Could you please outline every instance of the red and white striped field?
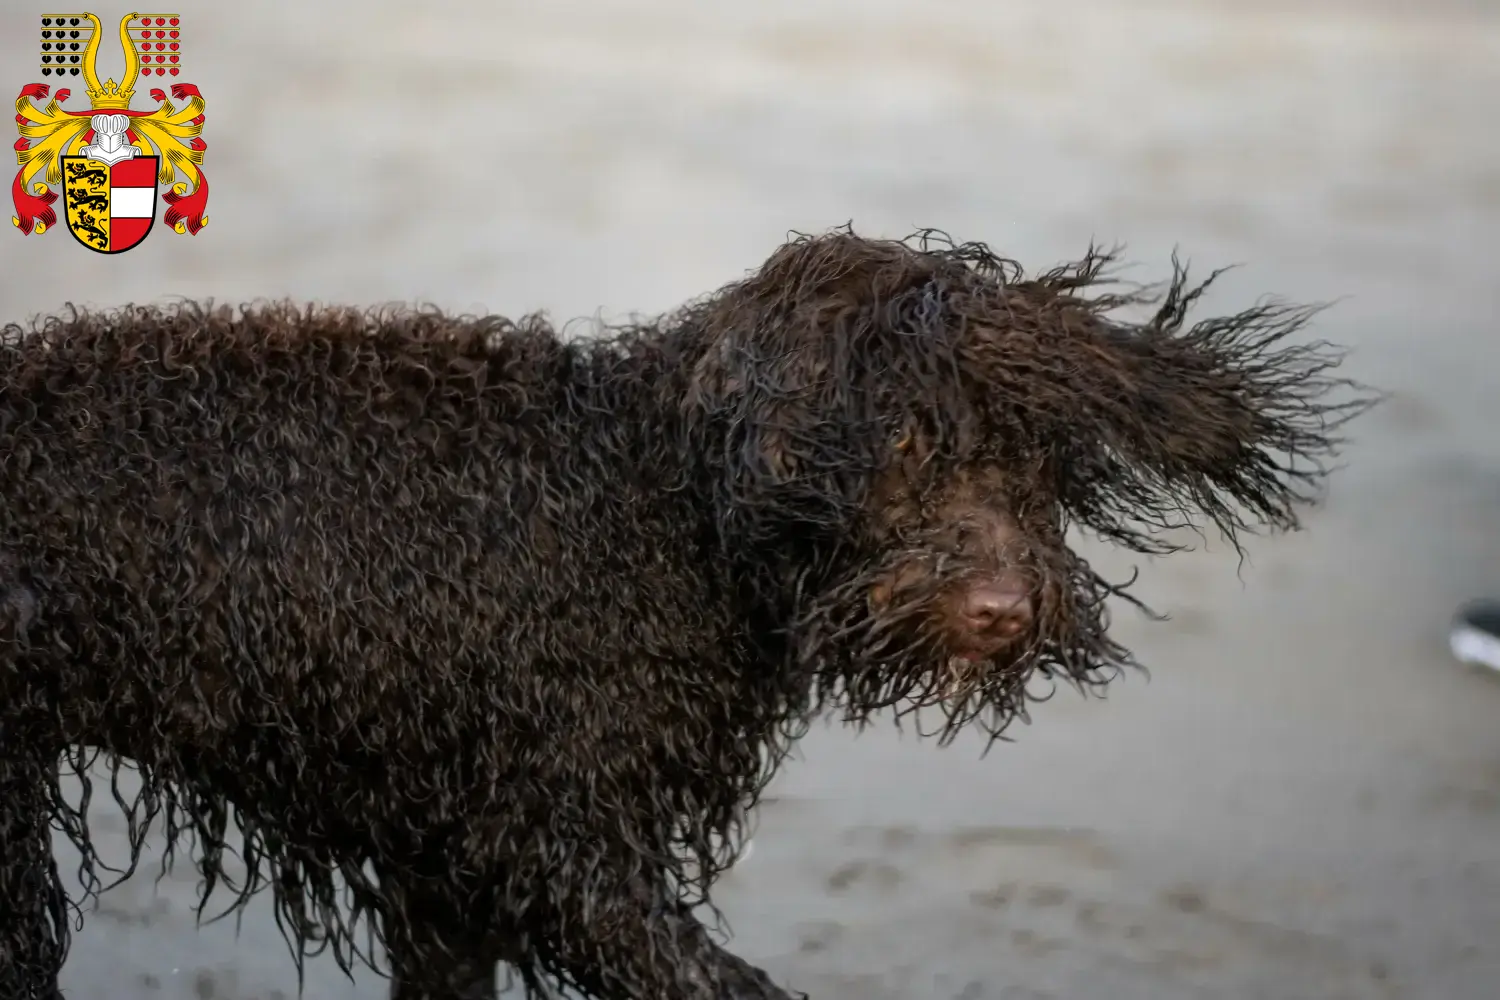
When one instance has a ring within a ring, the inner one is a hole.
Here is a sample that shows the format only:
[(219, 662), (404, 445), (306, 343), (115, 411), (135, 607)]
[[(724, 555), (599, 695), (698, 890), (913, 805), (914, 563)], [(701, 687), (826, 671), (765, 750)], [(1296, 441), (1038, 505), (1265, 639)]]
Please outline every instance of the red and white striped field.
[(155, 215), (157, 157), (138, 157), (113, 164), (110, 168), (110, 205), (109, 252), (114, 253), (129, 249), (143, 240), (151, 229)]

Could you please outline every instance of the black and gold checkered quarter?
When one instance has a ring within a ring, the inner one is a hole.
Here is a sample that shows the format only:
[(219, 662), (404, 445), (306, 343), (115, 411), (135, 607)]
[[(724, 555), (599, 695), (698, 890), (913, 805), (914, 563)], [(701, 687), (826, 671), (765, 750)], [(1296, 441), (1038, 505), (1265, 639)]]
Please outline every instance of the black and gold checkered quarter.
[(78, 76), (81, 70), (83, 55), (93, 34), (93, 23), (80, 14), (43, 14), (41, 18), (40, 41), (40, 68), (43, 76)]

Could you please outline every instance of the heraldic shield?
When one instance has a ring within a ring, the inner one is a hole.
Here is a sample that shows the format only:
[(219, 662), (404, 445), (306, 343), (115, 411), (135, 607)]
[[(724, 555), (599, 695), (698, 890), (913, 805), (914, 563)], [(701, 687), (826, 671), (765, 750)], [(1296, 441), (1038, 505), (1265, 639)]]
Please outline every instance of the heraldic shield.
[(76, 239), (90, 249), (107, 254), (119, 253), (133, 248), (144, 240), (154, 225), (157, 200), (157, 181), (160, 159), (156, 156), (135, 156), (110, 163), (92, 156), (61, 156), (67, 227)]

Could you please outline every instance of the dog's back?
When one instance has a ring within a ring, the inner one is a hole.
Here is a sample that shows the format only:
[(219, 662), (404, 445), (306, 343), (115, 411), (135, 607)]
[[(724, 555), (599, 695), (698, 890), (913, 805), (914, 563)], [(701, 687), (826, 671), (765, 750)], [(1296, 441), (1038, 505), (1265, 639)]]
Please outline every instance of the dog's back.
[[(384, 819), (411, 808), (429, 828), (468, 814), (506, 775), (546, 784), (579, 764), (558, 749), (583, 727), (598, 730), (583, 752), (605, 755), (647, 743), (650, 714), (621, 708), (661, 698), (643, 678), (612, 667), (649, 654), (656, 662), (692, 662), (719, 621), (703, 614), (704, 579), (691, 569), (692, 514), (649, 492), (616, 424), (579, 397), (578, 358), (547, 331), (410, 319), (391, 324), (331, 311), (320, 321), (274, 310), (223, 319), (74, 323), (0, 347), (0, 552), (16, 570), (4, 593), (30, 595), (24, 632), (0, 645), (0, 705), (34, 704), (61, 721), (60, 742), (97, 745), (173, 772), (190, 759), (197, 779), (251, 807), (275, 800), (274, 782), (302, 782), (278, 825), (334, 840), (368, 834), (371, 810), (330, 796), (379, 798)], [(513, 754), (509, 763), (491, 759), (498, 740)], [(433, 780), (445, 782), (441, 803), (431, 803)], [(627, 570), (654, 565), (649, 581)]]

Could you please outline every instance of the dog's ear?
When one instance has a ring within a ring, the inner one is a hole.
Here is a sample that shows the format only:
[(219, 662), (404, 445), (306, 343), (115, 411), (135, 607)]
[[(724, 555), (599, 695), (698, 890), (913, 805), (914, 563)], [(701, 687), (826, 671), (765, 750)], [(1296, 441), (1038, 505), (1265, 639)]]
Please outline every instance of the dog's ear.
[(766, 331), (731, 327), (718, 331), (691, 370), (685, 402), (692, 424), (709, 432), (703, 445), (714, 453), (704, 455), (717, 489), (722, 530), (744, 545), (770, 541), (787, 531), (843, 530), (859, 507), (868, 481), (862, 473), (869, 465), (856, 445), (859, 433), (837, 344), (766, 335)]
[[(1059, 467), (1064, 501), (1085, 524), (1138, 549), (1166, 549), (1126, 525), (1179, 526), (1189, 511), (1203, 511), (1233, 542), (1236, 532), (1259, 524), (1287, 530), (1298, 526), (1297, 507), (1311, 501), (1342, 441), (1334, 432), (1379, 399), (1359, 383), (1332, 375), (1344, 354), (1322, 342), (1299, 342), (1296, 336), (1320, 308), (1266, 302), (1237, 314), (1185, 323), (1188, 312), (1214, 279), (1189, 287), (1180, 266), (1154, 316), (1139, 325), (1116, 321), (1109, 313), (1114, 307), (1140, 299), (1110, 298), (1089, 302), (1052, 290), (1056, 306), (1040, 313), (1057, 346), (1032, 371), (1033, 384), (1014, 397), (1034, 403), (1033, 428), (1062, 442)], [(1035, 287), (1017, 289), (1018, 295), (1036, 296)]]

